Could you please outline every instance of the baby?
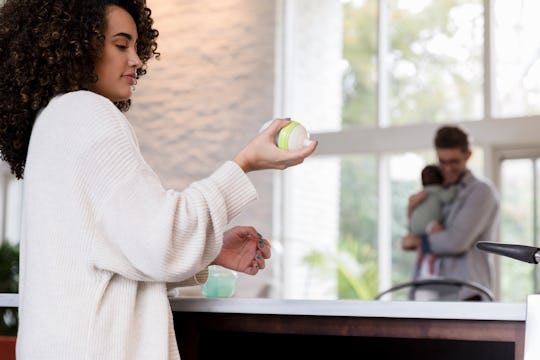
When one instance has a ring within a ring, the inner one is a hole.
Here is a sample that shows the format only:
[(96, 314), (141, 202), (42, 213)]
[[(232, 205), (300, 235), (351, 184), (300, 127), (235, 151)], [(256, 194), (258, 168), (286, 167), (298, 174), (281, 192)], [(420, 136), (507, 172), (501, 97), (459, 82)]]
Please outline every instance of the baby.
[[(443, 177), (438, 166), (432, 164), (424, 167), (421, 174), (422, 183), (426, 198), (417, 206), (412, 210), (409, 222), (409, 229), (412, 234), (420, 237), (433, 231), (433, 226), (441, 223), (442, 217), (442, 207), (454, 199), (456, 192), (456, 186), (445, 187), (443, 184)], [(438, 262), (433, 254), (423, 254), (420, 248), (417, 261), (418, 278), (435, 277), (438, 275)]]

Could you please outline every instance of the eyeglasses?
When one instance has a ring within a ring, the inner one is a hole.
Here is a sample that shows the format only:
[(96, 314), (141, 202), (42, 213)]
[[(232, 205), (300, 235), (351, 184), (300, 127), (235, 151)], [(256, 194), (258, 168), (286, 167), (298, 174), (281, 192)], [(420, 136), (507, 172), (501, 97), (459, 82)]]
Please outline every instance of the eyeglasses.
[(465, 157), (461, 157), (459, 158), (455, 158), (443, 159), (439, 158), (439, 164), (442, 166), (457, 166), (461, 164), (465, 161)]

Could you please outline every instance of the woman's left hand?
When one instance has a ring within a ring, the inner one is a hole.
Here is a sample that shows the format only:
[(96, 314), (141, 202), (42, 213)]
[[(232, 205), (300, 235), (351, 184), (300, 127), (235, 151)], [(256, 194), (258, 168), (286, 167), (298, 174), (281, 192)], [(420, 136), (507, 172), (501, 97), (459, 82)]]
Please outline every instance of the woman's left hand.
[(270, 242), (259, 234), (254, 227), (248, 226), (237, 226), (227, 230), (224, 234), (222, 248), (216, 259), (212, 263), (212, 265), (217, 265), (248, 274), (253, 275), (257, 274), (259, 270), (265, 268), (265, 260), (271, 257)]

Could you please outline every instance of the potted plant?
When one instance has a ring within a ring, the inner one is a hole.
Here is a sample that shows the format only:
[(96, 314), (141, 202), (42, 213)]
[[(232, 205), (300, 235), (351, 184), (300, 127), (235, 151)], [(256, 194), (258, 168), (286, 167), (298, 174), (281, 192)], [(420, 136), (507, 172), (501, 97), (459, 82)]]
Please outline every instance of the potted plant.
[[(0, 293), (18, 293), (19, 266), (19, 244), (12, 244), (8, 241), (3, 241), (0, 245)], [(15, 349), (16, 337), (18, 326), (18, 308), (0, 308), (0, 359), (15, 359)]]
[[(19, 244), (12, 244), (8, 241), (3, 241), (0, 245), (0, 293), (18, 293), (19, 262)], [(12, 336), (16, 335), (18, 322), (17, 308), (0, 308), (0, 336)]]

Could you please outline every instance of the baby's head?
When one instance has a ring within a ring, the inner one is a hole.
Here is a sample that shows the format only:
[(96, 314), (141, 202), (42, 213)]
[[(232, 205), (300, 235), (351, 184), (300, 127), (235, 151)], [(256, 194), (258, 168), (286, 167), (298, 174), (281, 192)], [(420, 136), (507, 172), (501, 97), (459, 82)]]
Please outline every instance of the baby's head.
[(437, 165), (431, 164), (430, 165), (426, 165), (423, 169), (421, 173), (422, 184), (424, 185), (443, 184), (444, 180), (441, 172), (439, 167)]

